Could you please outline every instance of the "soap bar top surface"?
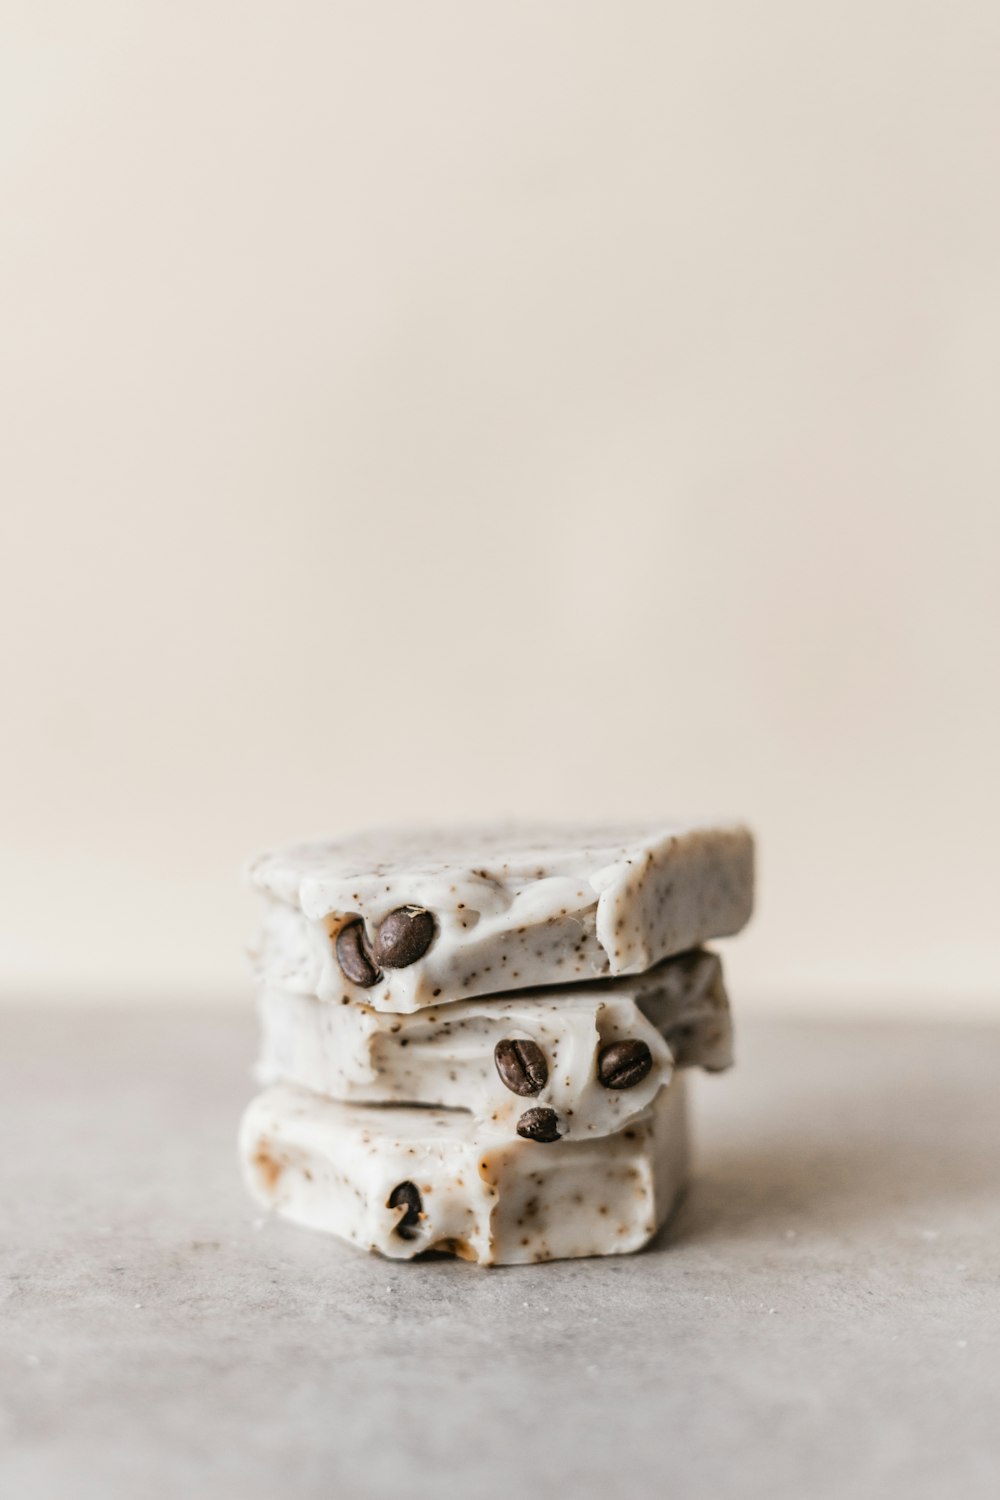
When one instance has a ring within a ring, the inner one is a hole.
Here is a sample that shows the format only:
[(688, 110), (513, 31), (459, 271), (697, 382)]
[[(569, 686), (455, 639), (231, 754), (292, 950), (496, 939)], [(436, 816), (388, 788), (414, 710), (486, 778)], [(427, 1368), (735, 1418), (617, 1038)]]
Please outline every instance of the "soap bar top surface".
[[(346, 840), (301, 844), (258, 857), (249, 868), (252, 882), (277, 904), (302, 913), (311, 927), (311, 991), (324, 999), (359, 998), (378, 1009), (406, 1012), (445, 1000), (642, 971), (663, 958), (737, 932), (750, 917), (753, 897), (753, 842), (748, 830), (736, 823), (709, 821), (595, 828), (500, 826), (453, 830), (367, 833)], [(283, 918), (270, 916), (270, 948)]]
[(687, 1143), (682, 1076), (678, 1075), (631, 1125), (617, 1134), (579, 1142), (481, 1141), (473, 1117), (461, 1111), (397, 1107), (377, 1109), (327, 1100), (290, 1085), (276, 1084), (251, 1102), (241, 1126), (240, 1155), (247, 1185), (257, 1201), (297, 1224), (330, 1232), (356, 1245), (401, 1260), (432, 1249), (491, 1265), (627, 1252), (643, 1246), (663, 1223), (685, 1178)]

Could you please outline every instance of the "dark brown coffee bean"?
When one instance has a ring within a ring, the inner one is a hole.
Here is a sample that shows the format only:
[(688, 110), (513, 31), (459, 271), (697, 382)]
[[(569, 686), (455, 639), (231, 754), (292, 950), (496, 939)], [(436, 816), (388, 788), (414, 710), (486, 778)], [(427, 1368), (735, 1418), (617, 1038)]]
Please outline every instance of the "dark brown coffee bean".
[(390, 1209), (405, 1205), (406, 1211), (395, 1226), (395, 1231), (403, 1240), (411, 1240), (417, 1236), (422, 1208), (422, 1200), (418, 1188), (410, 1181), (403, 1181), (393, 1189), (387, 1201), (387, 1205)]
[(652, 1055), (647, 1044), (642, 1040), (629, 1039), (607, 1045), (601, 1049), (598, 1059), (598, 1077), (603, 1086), (617, 1090), (623, 1090), (635, 1086), (645, 1078), (652, 1068)]
[(371, 987), (383, 977), (373, 958), (362, 921), (358, 919), (342, 927), (337, 936), (335, 945), (337, 958), (341, 968), (349, 980), (362, 987)]
[(496, 1044), (494, 1054), (496, 1067), (501, 1080), (508, 1089), (520, 1096), (531, 1096), (537, 1094), (547, 1082), (548, 1068), (544, 1053), (534, 1041), (525, 1039), (503, 1039)]
[(425, 954), (435, 935), (435, 921), (432, 913), (423, 908), (415, 906), (403, 906), (389, 913), (380, 926), (376, 935), (375, 950), (377, 961), (385, 967), (402, 968), (411, 965)]
[(517, 1134), (524, 1138), (543, 1143), (550, 1143), (560, 1139), (557, 1114), (553, 1109), (544, 1107), (535, 1107), (523, 1112), (516, 1125)]

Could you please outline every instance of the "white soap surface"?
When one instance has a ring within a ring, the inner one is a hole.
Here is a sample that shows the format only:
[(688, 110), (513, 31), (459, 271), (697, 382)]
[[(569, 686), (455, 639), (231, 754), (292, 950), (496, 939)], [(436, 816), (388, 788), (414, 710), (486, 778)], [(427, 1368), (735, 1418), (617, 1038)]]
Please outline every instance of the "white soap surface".
[[(712, 952), (698, 950), (663, 962), (643, 974), (567, 987), (563, 992), (550, 988), (455, 1002), (397, 1016), (360, 1003), (330, 1004), (290, 990), (266, 987), (260, 994), (261, 1045), (257, 1073), (260, 1084), (283, 1081), (347, 1102), (420, 1104), (466, 1109), (475, 1116), (481, 1138), (511, 1137), (524, 1110), (538, 1106), (556, 1110), (561, 1138), (569, 1140), (611, 1134), (645, 1111), (677, 1065), (722, 1070), (732, 1062), (732, 1030), (720, 959)], [(505, 1039), (535, 1043), (547, 1075), (544, 1084), (526, 1094), (506, 1086), (495, 1060), (495, 1047)], [(652, 1060), (649, 1072), (630, 1088), (612, 1088), (599, 1081), (601, 1050), (627, 1040), (646, 1044)]]
[[(333, 1000), (359, 1000), (379, 1010), (404, 1013), (452, 1000), (543, 985), (567, 986), (601, 976), (636, 974), (667, 957), (739, 931), (750, 917), (753, 898), (753, 841), (748, 831), (736, 823), (707, 821), (582, 829), (543, 827), (489, 827), (460, 830), (371, 833), (340, 841), (303, 844), (260, 856), (250, 867), (251, 880), (269, 899), (254, 957), (263, 982)], [(433, 916), (433, 937), (424, 953), (404, 966), (380, 966), (372, 984), (361, 984), (348, 977), (337, 958), (337, 935), (359, 921), (372, 952), (387, 916), (405, 907)]]
[[(648, 1242), (665, 1220), (685, 1179), (688, 1154), (683, 1077), (678, 1073), (647, 1110), (616, 1135), (546, 1144), (518, 1139), (484, 1144), (471, 1114), (414, 1107), (375, 1108), (332, 1101), (283, 1083), (265, 1090), (249, 1106), (241, 1127), (240, 1154), (249, 1189), (257, 1201), (297, 1224), (330, 1232), (360, 1247), (402, 1260), (433, 1249), (491, 1266), (635, 1251)], [(405, 1201), (390, 1207), (391, 1197), (416, 1190), (420, 1211), (408, 1212)]]

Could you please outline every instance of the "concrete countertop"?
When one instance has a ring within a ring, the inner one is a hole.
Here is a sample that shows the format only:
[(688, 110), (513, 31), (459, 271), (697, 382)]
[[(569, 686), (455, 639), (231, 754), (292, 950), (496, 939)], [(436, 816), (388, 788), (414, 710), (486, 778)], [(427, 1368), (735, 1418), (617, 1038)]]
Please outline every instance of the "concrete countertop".
[(488, 1271), (448, 1260), (392, 1264), (258, 1215), (238, 1181), (233, 1138), (249, 1085), (254, 1020), (247, 1010), (0, 1011), (0, 1494), (21, 1500), (95, 1500), (207, 1496), (214, 1500), (382, 1500), (678, 1496), (684, 1500), (991, 1497), (1000, 1492), (1000, 1028), (747, 1024), (738, 1030), (739, 1066), (729, 1075), (694, 1080), (695, 1178), (685, 1201), (653, 1249), (636, 1257)]

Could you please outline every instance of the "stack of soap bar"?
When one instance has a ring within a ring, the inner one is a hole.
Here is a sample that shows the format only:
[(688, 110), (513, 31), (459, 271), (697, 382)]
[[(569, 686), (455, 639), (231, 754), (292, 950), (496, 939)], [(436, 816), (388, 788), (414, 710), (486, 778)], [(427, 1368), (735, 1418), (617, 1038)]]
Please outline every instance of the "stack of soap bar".
[(251, 1193), (286, 1217), (399, 1259), (436, 1249), (491, 1265), (620, 1252), (644, 1245), (666, 1218), (684, 1179), (687, 1164), (683, 1068), (725, 1069), (731, 1062), (731, 1022), (719, 958), (700, 945), (737, 932), (750, 917), (754, 850), (742, 827), (706, 823), (639, 829), (479, 829), (443, 834), (367, 835), (350, 841), (299, 846), (257, 859), (250, 875), (267, 900), (254, 958), (262, 1035), (257, 1077), (265, 1089), (248, 1109), (241, 1132), (241, 1156)]

